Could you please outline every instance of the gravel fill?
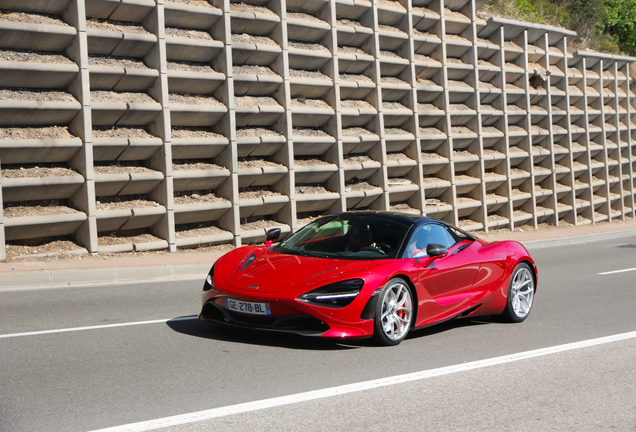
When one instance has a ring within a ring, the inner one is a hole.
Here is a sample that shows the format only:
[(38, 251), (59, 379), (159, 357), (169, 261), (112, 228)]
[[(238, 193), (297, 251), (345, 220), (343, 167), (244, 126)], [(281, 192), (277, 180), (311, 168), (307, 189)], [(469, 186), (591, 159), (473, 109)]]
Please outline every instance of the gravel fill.
[(406, 33), (398, 28), (392, 26), (381, 24), (378, 25), (379, 30), (384, 30), (390, 32), (400, 33), (404, 35), (406, 35)]
[(354, 20), (346, 19), (338, 19), (337, 22), (338, 26), (339, 25), (350, 27), (363, 27), (360, 22)]
[(264, 66), (248, 65), (241, 66), (233, 66), (233, 75), (258, 75), (279, 76), (269, 68)]
[(155, 138), (155, 137), (142, 128), (126, 127), (95, 127), (92, 132), (93, 138)]
[(96, 202), (96, 210), (103, 211), (139, 208), (147, 208), (162, 207), (159, 203), (151, 200), (140, 198), (135, 199), (128, 196), (101, 196)]
[(138, 59), (123, 57), (119, 57), (100, 55), (89, 55), (88, 60), (88, 65), (99, 65), (118, 66), (131, 68), (144, 69), (151, 69), (146, 66), (144, 62)]
[(15, 139), (70, 139), (75, 138), (68, 130), (67, 126), (51, 126), (53, 127), (33, 128), (0, 128), (0, 139), (12, 140)]
[(107, 91), (91, 91), (91, 102), (104, 102), (149, 103), (156, 104), (154, 103), (158, 103), (146, 93), (121, 92)]
[(34, 205), (10, 205), (4, 208), (4, 217), (7, 218), (25, 217), (34, 216), (46, 216), (62, 214), (81, 213), (80, 211), (64, 205), (40, 205), (36, 204)]
[(27, 260), (36, 258), (30, 258), (30, 255), (46, 253), (53, 253), (57, 254), (57, 257), (48, 256), (43, 259), (49, 261), (59, 259), (68, 259), (67, 252), (84, 249), (70, 240), (55, 240), (37, 245), (21, 245), (6, 243), (6, 250), (7, 262), (26, 259)]
[(263, 220), (259, 220), (261, 221), (257, 221), (241, 224), (240, 228), (243, 231), (262, 229), (267, 229), (275, 227), (279, 227), (283, 224), (275, 221)]
[(340, 74), (339, 77), (341, 81), (352, 82), (366, 82), (373, 83), (373, 80), (369, 77), (365, 75)]
[(303, 185), (301, 186), (297, 186), (296, 185), (295, 190), (297, 194), (326, 194), (330, 192), (322, 186), (313, 186)]
[(4, 99), (9, 100), (43, 101), (68, 102), (73, 102), (77, 100), (69, 93), (58, 91), (49, 91), (32, 89), (30, 90), (24, 90), (12, 88), (4, 88), (0, 90), (0, 100)]
[(434, 105), (429, 103), (425, 104), (420, 103), (419, 105), (418, 103), (418, 110), (421, 111), (438, 111), (442, 112), (444, 111)]
[(214, 98), (210, 96), (190, 95), (184, 95), (180, 94), (170, 93), (169, 98), (170, 103), (178, 104), (199, 105), (206, 105), (223, 106), (225, 105)]
[(314, 79), (327, 80), (331, 81), (331, 78), (324, 74), (318, 71), (311, 71), (291, 69), (290, 68), (289, 73), (291, 78), (303, 78)]
[(459, 158), (457, 159), (466, 158), (472, 158), (476, 156), (472, 153), (468, 151), (459, 151), (455, 150), (457, 151), (453, 151), (453, 154), (454, 158)]
[(279, 133), (268, 129), (262, 128), (246, 128), (242, 129), (237, 129), (236, 134), (237, 138), (255, 137), (260, 136), (283, 136)]
[(415, 54), (414, 59), (416, 60), (414, 61), (418, 61), (435, 64), (441, 66), (441, 63), (438, 61), (428, 56), (420, 54)]
[(372, 185), (366, 182), (363, 181), (361, 182), (349, 184), (345, 186), (345, 192), (358, 191), (364, 191), (369, 190), (380, 189), (379, 187), (375, 186)]
[(323, 24), (327, 24), (326, 22), (312, 15), (300, 12), (288, 12), (287, 14), (287, 18), (301, 19), (304, 20)]
[(417, 210), (405, 203), (397, 203), (399, 204), (392, 205), (390, 206), (390, 210), (394, 211), (405, 212), (415, 212), (415, 211), (419, 212), (419, 210)]
[(469, 84), (461, 81), (453, 80), (448, 80), (448, 85), (449, 87), (460, 88), (471, 88), (472, 90), (472, 86)]
[(282, 167), (282, 165), (267, 160), (261, 159), (248, 159), (246, 160), (242, 160), (238, 161), (238, 168), (241, 169), (255, 168), (270, 167)]
[(186, 191), (182, 192), (175, 192), (174, 197), (174, 205), (185, 205), (203, 203), (215, 202), (228, 201), (223, 198), (217, 196), (213, 192), (207, 191)]
[(442, 87), (433, 81), (433, 80), (421, 78), (418, 78), (417, 80), (419, 85), (431, 87)]
[(289, 47), (293, 48), (313, 51), (328, 52), (330, 52), (328, 48), (320, 44), (312, 43), (308, 43), (296, 41), (289, 41)]
[(510, 112), (524, 113), (526, 112), (523, 108), (519, 107), (518, 106), (513, 104), (509, 104), (508, 106), (507, 104), (507, 111)]
[(238, 106), (280, 106), (278, 102), (272, 97), (261, 97), (245, 96), (240, 97), (235, 97), (235, 105)]
[(212, 8), (213, 7), (208, 1), (204, 0), (166, 0), (166, 3), (175, 3), (186, 4), (195, 6), (208, 7)]
[(132, 236), (128, 236), (122, 235), (118, 233), (110, 235), (98, 237), (98, 245), (106, 246), (135, 243), (149, 243), (159, 241), (162, 239), (150, 234), (144, 234)]
[(94, 165), (94, 174), (119, 174), (140, 173), (157, 172), (157, 171), (147, 168), (148, 167), (125, 165)]
[(439, 183), (446, 182), (446, 180), (441, 179), (437, 177), (431, 176), (424, 176), (423, 178), (423, 182), (428, 184), (433, 183)]
[(421, 155), (422, 160), (433, 160), (440, 159), (445, 161), (447, 159), (442, 156), (434, 152), (422, 152)]
[(256, 199), (271, 196), (281, 196), (282, 194), (278, 192), (272, 191), (268, 189), (252, 188), (245, 188), (245, 190), (239, 192), (239, 200)]
[(343, 162), (345, 165), (356, 164), (361, 164), (367, 162), (371, 162), (375, 161), (368, 156), (366, 155), (353, 155), (351, 156), (346, 156), (343, 158)]
[(4, 10), (0, 10), (0, 20), (5, 21), (24, 23), (35, 24), (54, 25), (68, 27), (72, 27), (60, 19), (52, 15), (36, 14), (32, 13), (16, 12), (11, 12)]
[(408, 156), (402, 153), (388, 153), (387, 156), (387, 161), (413, 161)]
[(331, 109), (331, 106), (326, 102), (319, 99), (295, 98), (291, 100), (292, 107), (309, 107), (321, 109)]
[(514, 71), (523, 72), (524, 70), (524, 68), (520, 66), (513, 63), (507, 62), (506, 61), (505, 68), (508, 71)]
[(188, 62), (184, 62), (169, 61), (167, 64), (167, 70), (184, 71), (188, 71), (208, 73), (217, 73), (218, 71), (214, 70), (210, 65), (202, 63)]
[(480, 90), (482, 89), (495, 90), (499, 88), (493, 84), (489, 82), (487, 82), (479, 81), (479, 86)]
[(399, 128), (385, 128), (385, 136), (389, 136), (408, 135), (412, 135), (411, 133), (403, 129)]
[(277, 16), (277, 14), (271, 10), (263, 6), (254, 5), (241, 2), (242, 3), (235, 3), (231, 2), (230, 5), (230, 11), (249, 12), (256, 13), (260, 13), (273, 16)]
[(63, 55), (35, 52), (18, 51), (0, 50), (0, 60), (19, 62), (27, 62), (53, 64), (75, 64), (75, 63)]
[(393, 84), (408, 85), (410, 86), (407, 82), (396, 77), (381, 77), (381, 83), (384, 84)]
[(464, 65), (468, 65), (468, 63), (465, 63), (465, 62), (458, 58), (447, 58), (447, 63), (450, 64)]
[(267, 37), (263, 36), (255, 36), (244, 33), (240, 34), (232, 34), (232, 43), (258, 44), (273, 46), (279, 46), (275, 41)]
[(229, 232), (214, 226), (208, 226), (206, 227), (197, 228), (191, 229), (181, 229), (177, 228), (175, 234), (176, 237), (181, 238), (202, 237), (205, 236), (219, 235), (228, 233)]
[(338, 53), (341, 54), (352, 54), (371, 55), (361, 49), (356, 47), (344, 46), (339, 46), (338, 49)]
[(380, 50), (380, 57), (394, 58), (397, 59), (405, 59), (396, 53), (392, 51), (384, 50)]
[(410, 112), (410, 109), (398, 102), (383, 102), (382, 105), (383, 110), (409, 110)]
[(210, 163), (204, 162), (186, 162), (176, 160), (178, 161), (173, 161), (173, 171), (182, 171), (203, 170), (207, 171), (212, 170), (224, 170), (224, 168), (218, 165)]
[(420, 128), (420, 136), (445, 135), (445, 133), (438, 129), (433, 127), (428, 127), (426, 128)]
[(319, 159), (313, 158), (311, 159), (295, 159), (294, 164), (297, 166), (328, 166), (333, 165), (330, 163)]
[(321, 130), (317, 129), (299, 128), (294, 128), (293, 131), (293, 136), (316, 137), (320, 137), (331, 138), (331, 136), (325, 132)]
[(519, 51), (522, 52), (523, 50), (519, 45), (514, 42), (510, 41), (505, 41), (504, 44), (504, 48), (507, 50), (515, 51)]
[(111, 31), (115, 31), (124, 33), (152, 34), (142, 26), (136, 23), (131, 23), (119, 21), (105, 20), (93, 18), (86, 21), (86, 25), (87, 29), (95, 29)]
[(165, 33), (167, 37), (178, 37), (190, 39), (203, 40), (213, 40), (212, 36), (208, 33), (204, 31), (185, 29), (166, 27), (165, 29)]
[(377, 137), (377, 134), (374, 133), (366, 129), (359, 127), (355, 127), (351, 128), (345, 128), (342, 130), (343, 136), (372, 136)]
[(223, 135), (213, 132), (203, 128), (194, 128), (196, 127), (188, 128), (176, 128), (176, 127), (171, 130), (171, 134), (172, 138), (223, 138)]
[(369, 102), (360, 100), (345, 100), (341, 101), (341, 109), (345, 110), (350, 109), (375, 109)]
[(61, 167), (38, 167), (40, 166), (29, 167), (9, 168), (5, 165), (1, 171), (2, 178), (36, 178), (51, 177), (74, 176), (78, 176), (81, 175), (72, 169)]

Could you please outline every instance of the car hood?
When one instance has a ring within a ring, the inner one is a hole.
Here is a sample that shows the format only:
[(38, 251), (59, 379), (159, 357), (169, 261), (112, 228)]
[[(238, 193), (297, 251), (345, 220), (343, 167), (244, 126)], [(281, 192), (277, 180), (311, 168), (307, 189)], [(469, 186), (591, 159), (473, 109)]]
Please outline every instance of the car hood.
[[(230, 276), (229, 283), (235, 289), (270, 293), (294, 289), (303, 292), (333, 281), (339, 277), (347, 277), (350, 271), (363, 270), (369, 267), (372, 261), (362, 261), (340, 260), (310, 257), (278, 253), (264, 248), (254, 250), (240, 259)], [(257, 256), (243, 271), (242, 268), (251, 255)]]

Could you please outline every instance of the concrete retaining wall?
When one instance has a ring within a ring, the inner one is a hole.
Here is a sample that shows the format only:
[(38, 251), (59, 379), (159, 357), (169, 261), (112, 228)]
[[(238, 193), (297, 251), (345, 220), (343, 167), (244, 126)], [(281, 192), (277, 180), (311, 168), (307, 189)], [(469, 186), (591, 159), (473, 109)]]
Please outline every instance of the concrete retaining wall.
[[(396, 209), (439, 218), (470, 230), (518, 227), (542, 223), (579, 225), (635, 217), (636, 99), (628, 71), (632, 58), (567, 49), (573, 33), (557, 28), (496, 18), (484, 19), (477, 13), (481, 0), (282, 0), (234, 2), (227, 0), (37, 0), (0, 0), (0, 117), (0, 202), (0, 258), (4, 258), (7, 244), (64, 237), (91, 252), (158, 249), (262, 241), (267, 227), (279, 226), (289, 233), (317, 215), (352, 209)], [(70, 175), (54, 175), (56, 167), (74, 170)], [(117, 244), (105, 241), (114, 236), (124, 239)]]

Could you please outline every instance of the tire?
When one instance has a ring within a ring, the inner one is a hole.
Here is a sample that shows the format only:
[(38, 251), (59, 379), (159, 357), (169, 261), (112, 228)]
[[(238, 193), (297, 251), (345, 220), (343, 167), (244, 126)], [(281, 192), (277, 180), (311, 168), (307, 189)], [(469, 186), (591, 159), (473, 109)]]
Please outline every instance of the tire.
[(507, 298), (506, 307), (502, 316), (506, 321), (516, 323), (524, 321), (530, 313), (534, 299), (535, 283), (534, 275), (530, 266), (526, 263), (519, 263), (513, 272), (510, 281)]
[(375, 326), (374, 337), (379, 344), (386, 346), (398, 345), (401, 341), (405, 339), (412, 326), (414, 314), (413, 307), (413, 296), (409, 285), (401, 278), (392, 278), (385, 286), (380, 293), (375, 305)]

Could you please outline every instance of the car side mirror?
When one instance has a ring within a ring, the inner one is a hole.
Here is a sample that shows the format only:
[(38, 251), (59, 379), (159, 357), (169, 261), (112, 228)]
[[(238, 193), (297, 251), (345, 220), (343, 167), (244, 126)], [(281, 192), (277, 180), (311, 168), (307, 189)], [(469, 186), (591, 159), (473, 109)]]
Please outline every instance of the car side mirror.
[(448, 253), (448, 249), (445, 247), (441, 245), (433, 243), (429, 243), (427, 246), (426, 251), (428, 256), (432, 257), (436, 257), (445, 255)]
[(281, 228), (270, 228), (266, 233), (266, 242), (265, 246), (268, 247), (272, 245), (273, 241), (278, 239), (280, 236), (281, 232)]

